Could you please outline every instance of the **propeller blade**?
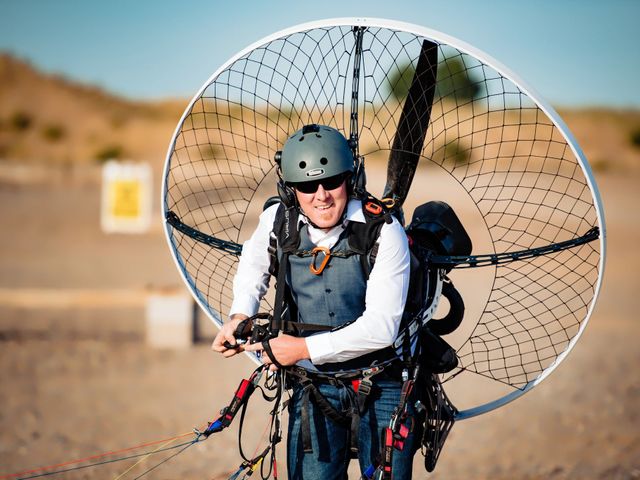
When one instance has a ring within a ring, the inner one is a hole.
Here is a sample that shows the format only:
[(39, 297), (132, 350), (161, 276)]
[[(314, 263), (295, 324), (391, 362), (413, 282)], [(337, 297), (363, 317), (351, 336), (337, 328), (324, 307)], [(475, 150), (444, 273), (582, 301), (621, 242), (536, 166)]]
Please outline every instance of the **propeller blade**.
[(395, 209), (399, 211), (409, 191), (424, 143), (430, 120), (437, 78), (438, 56), (438, 45), (425, 39), (422, 44), (421, 51), (412, 82), (409, 89), (398, 124), (389, 158), (386, 183), (383, 198), (391, 198), (395, 200)]

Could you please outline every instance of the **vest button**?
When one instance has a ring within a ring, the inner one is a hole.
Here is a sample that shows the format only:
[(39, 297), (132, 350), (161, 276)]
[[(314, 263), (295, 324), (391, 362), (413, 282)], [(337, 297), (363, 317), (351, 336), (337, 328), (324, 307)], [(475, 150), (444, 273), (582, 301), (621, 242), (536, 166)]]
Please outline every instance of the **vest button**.
[(329, 312), (329, 316), (332, 317), (336, 316), (335, 315), (335, 313), (333, 312)]

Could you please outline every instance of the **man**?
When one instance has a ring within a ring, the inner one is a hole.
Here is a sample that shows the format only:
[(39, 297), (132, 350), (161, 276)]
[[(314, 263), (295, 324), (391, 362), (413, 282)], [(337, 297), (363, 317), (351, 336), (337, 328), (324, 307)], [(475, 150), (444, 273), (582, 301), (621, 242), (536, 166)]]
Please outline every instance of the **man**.
[[(334, 128), (309, 124), (285, 142), (280, 161), (280, 197), (297, 211), (299, 224), (299, 250), (278, 268), (286, 268), (287, 299), (298, 323), (344, 328), (301, 336), (282, 334), (269, 341), (270, 352), (263, 352), (262, 360), (275, 370), (273, 363), (286, 367), (308, 359), (319, 368), (328, 365), (340, 367), (362, 358), (373, 358), (396, 339), (408, 290), (410, 259), (406, 236), (402, 227), (395, 219), (382, 223), (377, 240), (377, 251), (371, 272), (364, 271), (362, 259), (350, 249), (349, 234), (354, 224), (365, 224), (362, 200), (353, 197), (355, 165), (353, 154), (345, 137)], [(321, 479), (345, 479), (350, 456), (351, 429), (328, 418), (313, 401), (310, 407), (310, 435), (305, 435), (303, 389), (294, 383), (291, 402), (288, 441), (288, 469), (290, 478)], [(234, 284), (234, 299), (229, 318), (211, 347), (227, 358), (242, 350), (260, 352), (264, 346), (259, 343), (226, 349), (225, 342), (235, 345), (234, 332), (241, 321), (256, 313), (261, 299), (268, 289), (270, 258), (268, 250), (280, 207), (274, 204), (262, 213), (257, 229), (244, 245)], [(398, 374), (383, 373), (372, 377), (373, 388), (360, 412), (357, 445), (361, 471), (370, 465), (380, 454), (380, 437), (399, 401), (402, 382)], [(351, 383), (317, 381), (316, 388), (337, 411), (353, 411), (355, 394)], [(402, 452), (395, 450), (393, 458), (394, 479), (411, 478), (411, 465), (414, 451), (410, 435)]]

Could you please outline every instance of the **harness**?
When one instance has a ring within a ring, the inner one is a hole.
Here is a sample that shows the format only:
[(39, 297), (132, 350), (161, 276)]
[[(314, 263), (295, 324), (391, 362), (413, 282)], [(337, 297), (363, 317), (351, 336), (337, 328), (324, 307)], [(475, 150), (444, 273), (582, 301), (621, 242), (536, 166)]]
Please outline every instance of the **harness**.
[[(274, 313), (271, 317), (263, 316), (258, 328), (240, 324), (235, 338), (246, 338), (251, 331), (253, 342), (260, 341), (276, 366), (287, 371), (288, 387), (302, 388), (301, 424), (304, 452), (312, 452), (309, 414), (311, 401), (330, 420), (350, 429), (351, 455), (357, 456), (358, 427), (376, 376), (385, 372), (386, 377), (403, 382), (401, 400), (381, 438), (382, 449), (376, 462), (370, 466), (368, 477), (391, 478), (391, 463), (394, 449), (403, 449), (405, 440), (411, 431), (420, 436), (427, 469), (432, 470), (453, 422), (456, 410), (443, 391), (438, 374), (450, 371), (458, 365), (456, 351), (439, 336), (451, 333), (460, 324), (464, 311), (462, 299), (448, 278), (444, 268), (433, 268), (428, 263), (431, 254), (470, 255), (471, 242), (452, 209), (443, 202), (429, 202), (417, 208), (407, 231), (411, 255), (411, 277), (405, 309), (396, 340), (387, 348), (359, 357), (357, 367), (328, 373), (318, 370), (308, 361), (284, 368), (271, 353), (268, 340), (281, 332), (297, 336), (342, 328), (351, 322), (335, 327), (298, 321), (298, 312), (286, 279), (292, 256), (309, 259), (309, 268), (312, 275), (322, 275), (333, 258), (348, 258), (357, 254), (363, 275), (367, 280), (376, 260), (379, 234), (384, 224), (392, 222), (392, 212), (384, 202), (367, 195), (361, 204), (365, 222), (349, 222), (340, 238), (346, 238), (348, 247), (337, 250), (319, 247), (307, 249), (301, 248), (300, 214), (295, 207), (278, 206), (268, 248), (270, 259), (269, 273), (276, 278)], [(317, 386), (324, 383), (348, 389), (351, 401), (347, 412), (337, 411), (320, 392)], [(450, 301), (450, 311), (444, 319), (431, 322), (442, 294)], [(409, 402), (415, 402), (416, 418), (412, 418), (408, 409)]]
[[(348, 258), (357, 255), (365, 282), (375, 262), (378, 250), (378, 238), (383, 224), (392, 222), (391, 213), (381, 201), (369, 196), (361, 203), (365, 222), (349, 222), (340, 238), (346, 238), (348, 248), (339, 250), (317, 247), (309, 250), (300, 248), (300, 221), (297, 209), (280, 204), (277, 210), (269, 246), (270, 264), (269, 271), (276, 279), (275, 304), (272, 329), (299, 336), (342, 328), (351, 322), (334, 327), (297, 321), (298, 314), (286, 278), (291, 256), (309, 258), (309, 269), (312, 275), (322, 275), (332, 258)], [(328, 374), (320, 371), (312, 371), (299, 366), (288, 367), (288, 372), (302, 390), (301, 422), (303, 447), (305, 452), (312, 452), (309, 416), (311, 400), (327, 418), (350, 429), (351, 453), (356, 456), (359, 419), (364, 410), (368, 396), (373, 386), (372, 378), (389, 368), (396, 355), (392, 346), (379, 351), (361, 356), (346, 371)], [(350, 409), (345, 413), (337, 411), (322, 395), (317, 387), (318, 383), (328, 383), (340, 388), (352, 388), (353, 394)], [(410, 350), (406, 351), (406, 358), (410, 359)]]
[(364, 222), (349, 222), (341, 237), (347, 239), (348, 249), (334, 250), (323, 247), (316, 247), (312, 249), (300, 249), (300, 214), (295, 206), (286, 207), (282, 202), (278, 205), (273, 228), (270, 234), (268, 251), (270, 259), (269, 273), (276, 279), (276, 295), (273, 319), (274, 323), (272, 327), (275, 331), (299, 336), (306, 334), (330, 330), (326, 325), (297, 322), (297, 315), (286, 280), (287, 270), (292, 256), (309, 258), (309, 268), (312, 274), (321, 275), (332, 258), (347, 258), (358, 254), (365, 281), (367, 279), (377, 256), (379, 234), (383, 224), (392, 222), (391, 214), (383, 203), (373, 197), (368, 197), (363, 203)]

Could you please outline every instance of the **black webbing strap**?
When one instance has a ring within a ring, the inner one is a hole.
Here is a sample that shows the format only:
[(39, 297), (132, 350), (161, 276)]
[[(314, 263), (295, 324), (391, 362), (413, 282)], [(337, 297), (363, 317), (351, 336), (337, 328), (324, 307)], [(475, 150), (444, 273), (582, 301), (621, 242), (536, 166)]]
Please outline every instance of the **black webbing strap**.
[(328, 418), (335, 423), (342, 426), (346, 426), (350, 424), (350, 416), (341, 413), (331, 405), (328, 401), (319, 391), (312, 381), (308, 379), (303, 382), (302, 412), (301, 410), (301, 430), (303, 445), (303, 449), (305, 453), (309, 453), (313, 451), (311, 437), (310, 420), (310, 416), (309, 412), (310, 408), (310, 396), (313, 395), (313, 400), (316, 405), (324, 416)]
[(286, 301), (287, 293), (286, 276), (289, 265), (289, 252), (284, 252), (280, 261), (276, 279), (274, 307), (271, 329), (276, 336), (279, 331), (296, 336), (300, 336), (304, 333), (312, 332), (313, 333), (332, 330), (335, 328), (325, 325), (304, 323), (292, 321), (291, 317), (297, 314), (291, 314), (289, 302)]
[(290, 319), (287, 323), (287, 328), (285, 333), (290, 334), (294, 336), (306, 336), (302, 334), (312, 332), (310, 333), (326, 332), (331, 331), (336, 328), (331, 326), (325, 325), (290, 321)]
[(360, 420), (361, 416), (356, 407), (351, 415), (350, 430), (350, 451), (352, 458), (357, 458), (358, 453), (359, 449), (358, 444), (360, 424)]
[(356, 397), (355, 408), (353, 408), (353, 413), (351, 417), (350, 445), (350, 449), (353, 456), (357, 456), (360, 424), (360, 420), (365, 408), (368, 397), (372, 389), (373, 384), (369, 375), (362, 378), (359, 382)]
[[(402, 358), (404, 368), (407, 372), (412, 371), (415, 365), (415, 361), (412, 355), (411, 348), (411, 335), (406, 334), (404, 337), (402, 343), (402, 350), (403, 360)], [(402, 379), (406, 381), (405, 377)]]
[(365, 223), (355, 222), (350, 222), (347, 227), (347, 231), (349, 248), (360, 255), (361, 267), (366, 281), (367, 280), (375, 262), (378, 251), (378, 240), (382, 226), (390, 217), (382, 210), (383, 214), (378, 215), (374, 215), (367, 211), (363, 204), (363, 210), (365, 217)]
[(269, 245), (267, 249), (269, 256), (270, 262), (268, 270), (271, 276), (277, 277), (279, 267), (278, 252), (278, 248), (277, 237), (273, 231), (269, 234)]
[[(356, 458), (358, 453), (358, 446), (360, 422), (361, 416), (364, 412), (367, 400), (369, 395), (372, 390), (373, 384), (370, 377), (380, 372), (376, 372), (366, 376), (359, 381), (358, 391), (351, 394), (351, 407), (348, 412), (344, 414), (337, 411), (326, 399), (320, 392), (311, 379), (306, 378), (300, 382), (304, 385), (303, 390), (303, 400), (301, 416), (301, 425), (303, 442), (303, 446), (306, 452), (312, 451), (311, 442), (311, 438), (308, 409), (310, 395), (313, 395), (313, 400), (323, 415), (341, 426), (349, 426), (350, 430), (350, 451), (353, 458)], [(337, 380), (329, 383), (339, 388), (350, 388), (344, 383)]]
[[(289, 255), (297, 248), (299, 243), (298, 218), (297, 210), (293, 207), (286, 208), (281, 202), (277, 210), (272, 231), (270, 234), (268, 252), (270, 258), (269, 273), (276, 277), (276, 288), (272, 330), (276, 333), (283, 330), (285, 320), (282, 316), (285, 309), (286, 285), (286, 277), (289, 266)], [(278, 258), (278, 246), (280, 246), (282, 253), (281, 258)]]
[(285, 325), (285, 320), (283, 314), (285, 307), (286, 281), (286, 277), (289, 261), (289, 252), (284, 252), (279, 267), (276, 282), (276, 286), (273, 318), (271, 328), (273, 333), (276, 334), (280, 331), (284, 331)]
[[(323, 415), (338, 425), (350, 428), (350, 450), (353, 457), (357, 456), (359, 427), (361, 415), (364, 411), (366, 401), (372, 389), (373, 382), (369, 378), (383, 371), (382, 368), (367, 372), (360, 381), (360, 385), (357, 394), (348, 388), (351, 381), (346, 379), (340, 380), (333, 376), (311, 373), (294, 366), (287, 368), (288, 373), (297, 378), (302, 388), (301, 424), (301, 433), (303, 448), (306, 453), (312, 452), (312, 442), (310, 424), (310, 403), (311, 399)], [(345, 413), (340, 412), (332, 406), (315, 385), (319, 382), (325, 382), (337, 388), (346, 388), (350, 396), (350, 409)]]
[(305, 385), (303, 389), (302, 403), (301, 410), (301, 431), (303, 446), (303, 451), (306, 453), (310, 453), (313, 451), (310, 427), (309, 410), (310, 410), (309, 399), (309, 385)]
[(273, 353), (273, 352), (270, 345), (270, 339), (267, 339), (262, 342), (262, 346), (264, 350), (268, 355), (274, 365), (280, 369), (284, 369), (285, 367), (278, 361)]

